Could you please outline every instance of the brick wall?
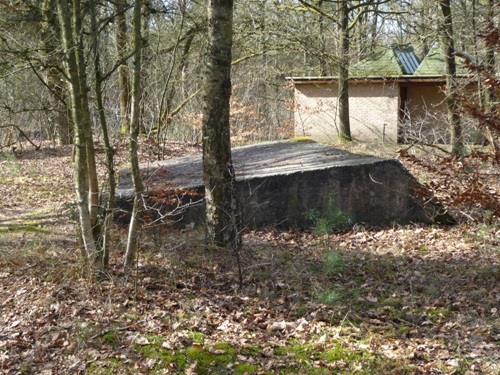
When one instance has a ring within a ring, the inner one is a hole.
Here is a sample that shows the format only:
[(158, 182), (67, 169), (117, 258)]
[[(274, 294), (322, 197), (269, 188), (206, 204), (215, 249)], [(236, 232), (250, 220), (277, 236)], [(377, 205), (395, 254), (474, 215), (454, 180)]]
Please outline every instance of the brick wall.
[[(351, 82), (349, 92), (350, 118), (351, 132), (354, 139), (367, 142), (396, 142), (398, 137), (399, 87), (399, 83), (367, 82)], [(295, 85), (295, 136), (309, 136), (316, 140), (324, 142), (336, 142), (338, 135), (337, 85), (333, 83), (325, 84), (303, 83)]]

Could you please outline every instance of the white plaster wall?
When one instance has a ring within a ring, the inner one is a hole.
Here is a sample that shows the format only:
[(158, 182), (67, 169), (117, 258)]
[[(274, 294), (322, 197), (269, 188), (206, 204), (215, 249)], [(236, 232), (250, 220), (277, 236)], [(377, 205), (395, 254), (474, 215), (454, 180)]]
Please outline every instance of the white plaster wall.
[[(351, 135), (357, 140), (372, 142), (377, 141), (396, 142), (398, 133), (399, 87), (397, 83), (380, 83), (376, 82), (356, 83), (350, 82), (349, 95)], [(295, 136), (309, 136), (316, 140), (324, 142), (337, 142), (338, 134), (337, 87), (335, 83), (323, 84), (308, 83), (295, 85)]]

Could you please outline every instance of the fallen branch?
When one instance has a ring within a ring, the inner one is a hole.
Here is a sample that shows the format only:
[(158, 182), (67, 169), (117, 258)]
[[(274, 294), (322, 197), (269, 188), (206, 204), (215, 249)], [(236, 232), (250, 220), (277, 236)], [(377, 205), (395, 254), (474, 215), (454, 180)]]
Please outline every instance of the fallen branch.
[(3, 148), (8, 148), (13, 146), (18, 142), (14, 142), (6, 145), (0, 145), (0, 150), (5, 149)]
[(16, 129), (19, 133), (22, 136), (33, 146), (34, 146), (36, 150), (38, 150), (40, 149), (40, 145), (36, 145), (26, 134), (20, 127), (14, 124), (3, 124), (5, 125), (0, 125), (0, 129), (4, 128), (8, 128), (11, 127)]
[(408, 145), (408, 147), (401, 149), (400, 152), (406, 152), (410, 150), (411, 148), (415, 147), (423, 149), (423, 147), (428, 147), (437, 149), (442, 152), (446, 154), (450, 154), (450, 151), (449, 151), (444, 148), (432, 143), (427, 143), (413, 142)]

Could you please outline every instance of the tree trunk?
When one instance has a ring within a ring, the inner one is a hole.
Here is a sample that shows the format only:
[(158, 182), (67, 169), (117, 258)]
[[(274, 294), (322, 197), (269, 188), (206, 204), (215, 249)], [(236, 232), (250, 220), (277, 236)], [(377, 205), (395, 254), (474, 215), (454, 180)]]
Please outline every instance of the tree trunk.
[(462, 155), (464, 150), (462, 136), (462, 128), (458, 111), (456, 95), (456, 66), (452, 18), (450, 0), (440, 0), (439, 2), (444, 19), (441, 29), (441, 34), (442, 46), (446, 62), (446, 100), (448, 116), (448, 121), (451, 132), (452, 155)]
[[(178, 87), (170, 84), (170, 77), (167, 82), (168, 84), (168, 92), (166, 96), (165, 105), (165, 110), (159, 113), (162, 113), (161, 117), (161, 121), (158, 126), (162, 128), (168, 128), (172, 119), (171, 114), (172, 110), (172, 106), (175, 95), (181, 89)], [(192, 44), (196, 35), (195, 29), (191, 29), (187, 34), (183, 49), (182, 54), (180, 58), (175, 76), (175, 81), (178, 81), (181, 77), (187, 63), (191, 49)], [(160, 135), (158, 133), (158, 139), (160, 139)]]
[(106, 164), (108, 175), (109, 195), (106, 206), (106, 212), (104, 216), (103, 225), (101, 229), (102, 240), (101, 245), (101, 253), (98, 260), (103, 269), (107, 269), (109, 265), (110, 243), (110, 228), (112, 221), (115, 202), (115, 197), (116, 185), (114, 163), (114, 150), (109, 137), (103, 101), (102, 88), (102, 75), (100, 63), (100, 51), (96, 5), (95, 0), (90, 0), (89, 4), (90, 8), (92, 36), (92, 43), (94, 51), (94, 68), (95, 80), (94, 85), (98, 115), (101, 127), (106, 153)]
[[(495, 60), (495, 44), (487, 41), (486, 46), (486, 68), (487, 72), (490, 77), (496, 77)], [(489, 85), (486, 87), (485, 104), (487, 114), (495, 113), (497, 109), (496, 98), (495, 85)], [(489, 126), (486, 126), (485, 133), (488, 141), (493, 149), (494, 156), (497, 163), (500, 163), (500, 145), (496, 136)], [(487, 20), (487, 29), (492, 31), (495, 27), (494, 18), (495, 20), (495, 0), (488, 0), (487, 9), (488, 9)]]
[(206, 235), (207, 245), (217, 246), (230, 248), (239, 244), (240, 236), (236, 218), (238, 217), (234, 187), (234, 173), (231, 156), (229, 115), (230, 111), (232, 40), (233, 0), (208, 0), (208, 49), (204, 88), (203, 129), (203, 170), (205, 190), (206, 210)]
[(66, 57), (66, 74), (69, 80), (69, 90), (71, 98), (71, 112), (73, 121), (75, 128), (75, 182), (79, 213), (79, 218), (84, 257), (91, 262), (95, 259), (96, 253), (96, 246), (92, 229), (91, 218), (89, 208), (89, 181), (86, 136), (88, 116), (84, 112), (89, 108), (85, 108), (82, 96), (82, 82), (77, 62), (78, 49), (80, 44), (75, 43), (73, 26), (77, 30), (79, 29), (75, 25), (81, 24), (81, 15), (78, 11), (78, 6), (74, 4), (72, 17), (66, 0), (58, 0), (58, 10), (61, 27), (61, 31), (64, 50)]
[[(486, 44), (486, 68), (488, 73), (491, 77), (495, 77), (495, 44), (490, 42)], [(487, 30), (493, 30), (495, 26), (494, 22), (495, 12), (495, 0), (488, 0)], [(493, 107), (496, 100), (495, 89), (494, 85), (488, 85), (486, 92), (486, 104), (490, 109)]]
[[(325, 19), (321, 16), (318, 20), (318, 28), (319, 36), (318, 34), (319, 42), (319, 75), (323, 77), (327, 76), (329, 72), (328, 71), (328, 66), (327, 59), (328, 53), (326, 48), (325, 23)], [(318, 3), (318, 8), (322, 6), (323, 2), (322, 1)]]
[[(169, 116), (170, 114), (172, 101), (175, 95), (175, 86), (170, 83), (176, 78), (174, 72), (177, 60), (177, 53), (180, 46), (184, 29), (186, 7), (182, 5), (180, 11), (181, 19), (175, 45), (172, 52), (172, 56), (169, 69), (162, 92), (159, 109), (158, 122), (156, 132), (156, 142), (161, 145), (162, 132), (164, 128), (170, 124)], [(194, 35), (188, 31), (188, 38), (186, 42), (187, 50), (184, 49), (188, 54)], [(179, 72), (181, 72), (182, 66), (182, 62), (179, 66)], [(187, 54), (182, 57), (187, 59)], [(166, 141), (166, 136), (162, 138)], [(161, 155), (162, 159), (163, 155)]]
[[(473, 52), (475, 61), (474, 62), (476, 65), (479, 61), (478, 44), (478, 32), (476, 19), (477, 17), (477, 0), (473, 0), (471, 5), (472, 9), (472, 28), (473, 36), (472, 34), (473, 42)], [(483, 110), (484, 106), (482, 80), (480, 75), (478, 75), (477, 84), (478, 91), (477, 92), (479, 105)]]
[(57, 8), (55, 0), (45, 0), (43, 4), (42, 13), (43, 13), (42, 36), (43, 46), (46, 54), (44, 63), (46, 71), (46, 80), (50, 93), (51, 103), (54, 109), (55, 116), (51, 116), (55, 126), (58, 143), (61, 145), (67, 145), (73, 143), (73, 137), (66, 100), (68, 100), (64, 86), (63, 78), (60, 72), (62, 57), (59, 51), (59, 47), (61, 43), (59, 27), (57, 23)]
[(126, 16), (127, 4), (127, 0), (117, 0), (115, 4), (116, 18), (116, 44), (118, 60), (121, 61), (120, 67), (118, 69), (118, 74), (120, 97), (120, 131), (122, 135), (128, 135), (130, 131), (130, 118), (129, 114), (130, 96), (129, 73), (128, 65), (125, 60), (127, 53), (127, 21)]
[[(262, 53), (261, 58), (261, 68), (263, 73), (258, 83), (258, 95), (259, 99), (258, 110), (258, 118), (260, 123), (267, 124), (268, 129), (271, 129), (272, 125), (270, 117), (270, 109), (268, 87), (269, 78), (267, 77), (269, 70), (268, 44), (267, 37), (268, 39), (267, 26), (267, 0), (261, 0), (259, 8), (259, 24), (260, 32), (259, 41), (260, 49)], [(267, 131), (267, 137), (270, 137), (270, 130)]]
[(86, 154), (87, 168), (89, 187), (89, 211), (92, 229), (94, 233), (94, 241), (99, 235), (98, 221), (99, 195), (98, 180), (96, 166), (92, 124), (88, 96), (87, 74), (86, 71), (87, 67), (84, 52), (82, 17), (81, 0), (73, 0), (73, 25), (74, 29), (76, 53), (77, 72), (79, 81), (81, 108), (81, 124), (83, 128), (84, 143), (86, 148)]
[(374, 18), (371, 20), (370, 31), (370, 53), (374, 53), (377, 44), (378, 30), (378, 20), (379, 16), (378, 11), (379, 7), (379, 3), (377, 3), (373, 6), (375, 7), (372, 17)]
[(348, 26), (349, 28), (349, 17), (347, 0), (342, 0), (339, 5), (340, 27), (340, 53), (338, 70), (339, 70), (338, 88), (339, 124), (339, 137), (340, 141), (352, 141), (351, 137), (349, 113), (349, 53), (350, 43)]
[[(142, 54), (142, 66), (149, 66), (151, 62), (153, 57), (151, 52), (150, 41), (150, 26), (151, 18), (151, 4), (150, 0), (142, 0), (142, 49), (141, 47)], [(139, 133), (142, 135), (147, 135), (146, 124), (145, 126), (146, 115), (147, 111), (145, 107), (147, 100), (147, 90), (142, 89), (141, 92), (140, 113), (140, 128)], [(141, 82), (149, 82), (149, 77), (147, 69), (141, 69)]]
[(130, 133), (130, 155), (132, 176), (134, 187), (134, 199), (132, 215), (129, 229), (125, 259), (125, 269), (129, 270), (133, 264), (136, 257), (138, 242), (138, 235), (142, 227), (142, 204), (143, 184), (139, 169), (138, 150), (138, 139), (140, 128), (140, 122), (141, 78), (142, 43), (141, 34), (141, 0), (135, 0), (133, 16), (134, 44), (134, 67), (132, 99), (131, 124)]

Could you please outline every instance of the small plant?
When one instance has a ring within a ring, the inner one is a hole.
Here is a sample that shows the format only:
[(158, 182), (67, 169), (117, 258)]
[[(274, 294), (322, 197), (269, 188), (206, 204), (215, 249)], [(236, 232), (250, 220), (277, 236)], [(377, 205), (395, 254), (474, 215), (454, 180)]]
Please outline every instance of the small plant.
[(102, 341), (106, 344), (112, 346), (110, 347), (116, 348), (119, 344), (120, 340), (119, 333), (115, 330), (111, 330), (107, 332), (102, 336)]
[(91, 363), (87, 369), (85, 374), (92, 375), (102, 375), (123, 374), (131, 374), (132, 372), (128, 369), (127, 365), (117, 358), (110, 358), (101, 363)]
[(326, 254), (324, 264), (324, 272), (329, 276), (341, 273), (344, 270), (345, 264), (342, 254), (338, 250), (334, 250), (330, 249)]
[(335, 287), (331, 289), (326, 290), (318, 295), (318, 299), (320, 303), (331, 306), (339, 304), (351, 304), (355, 303), (359, 298), (360, 293), (358, 289), (347, 288), (343, 287)]
[(326, 305), (334, 305), (338, 303), (342, 302), (346, 299), (346, 295), (343, 293), (336, 290), (332, 290), (322, 293), (320, 296), (320, 302)]
[(203, 333), (195, 331), (193, 331), (189, 333), (190, 338), (194, 341), (192, 342), (199, 345), (203, 345), (205, 341), (205, 336)]
[(258, 372), (258, 368), (256, 365), (252, 364), (244, 363), (246, 364), (237, 364), (234, 368), (234, 373), (238, 375), (248, 374), (254, 374)]
[(335, 231), (341, 231), (351, 227), (352, 223), (351, 219), (348, 215), (341, 211), (337, 204), (335, 197), (333, 195), (328, 198), (326, 205), (321, 213), (315, 209), (308, 211), (307, 218), (312, 221), (315, 235), (324, 235), (329, 234)]
[(3, 167), (3, 173), (0, 173), (0, 183), (5, 184), (10, 180), (21, 175), (22, 171), (21, 163), (12, 155), (8, 153), (0, 153), (0, 167)]

